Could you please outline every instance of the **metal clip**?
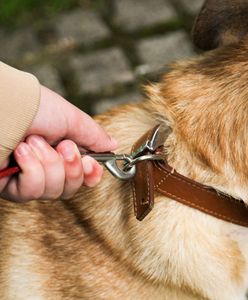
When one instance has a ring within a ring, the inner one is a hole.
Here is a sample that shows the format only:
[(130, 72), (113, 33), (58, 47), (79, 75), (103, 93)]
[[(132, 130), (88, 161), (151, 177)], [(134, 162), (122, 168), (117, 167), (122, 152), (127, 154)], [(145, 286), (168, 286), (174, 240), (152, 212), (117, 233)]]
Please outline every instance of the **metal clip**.
[(153, 153), (161, 146), (163, 146), (163, 144), (167, 137), (171, 132), (171, 128), (162, 124), (160, 125), (158, 125), (150, 138), (147, 139), (144, 144), (143, 144), (137, 149), (133, 152), (131, 153), (131, 157), (136, 158), (143, 155), (144, 154), (148, 151), (148, 152)]
[(142, 161), (147, 161), (145, 160), (154, 161), (162, 161), (164, 160), (164, 156), (159, 154), (148, 154), (140, 156), (139, 156), (135, 158), (131, 159), (131, 161), (125, 164), (124, 169), (124, 170), (128, 170), (133, 166), (134, 166), (138, 163)]
[[(148, 160), (163, 160), (163, 156), (155, 153), (156, 149), (161, 146), (162, 146), (164, 141), (166, 137), (169, 134), (170, 130), (169, 128), (162, 125), (158, 125), (155, 129), (151, 137), (134, 152), (130, 155), (124, 154), (116, 154), (112, 152), (97, 153), (87, 152), (83, 149), (79, 148), (81, 155), (89, 155), (95, 159), (99, 162), (104, 164), (107, 169), (112, 175), (121, 180), (128, 180), (134, 177), (136, 172), (136, 164), (141, 161)], [(118, 161), (122, 163), (117, 164)]]
[[(104, 165), (112, 175), (121, 180), (128, 180), (135, 176), (136, 171), (136, 167), (135, 165), (139, 162), (146, 160), (162, 160), (164, 159), (162, 155), (156, 154), (148, 154), (140, 156), (133, 158), (129, 155), (125, 154), (116, 154), (111, 152), (108, 152), (104, 153), (87, 153), (87, 154), (95, 159), (99, 162), (103, 163)], [(117, 161), (121, 161), (123, 162), (122, 167), (118, 166)]]
[[(135, 176), (135, 172), (136, 174), (136, 169), (135, 165), (133, 165), (128, 168), (124, 168), (125, 164), (129, 164), (133, 161), (132, 160), (131, 156), (124, 154), (116, 154), (112, 152), (108, 152), (104, 153), (80, 153), (83, 155), (88, 155), (92, 157), (98, 161), (99, 162), (104, 164), (104, 165), (111, 174), (117, 178), (121, 180), (128, 180)], [(117, 164), (117, 161), (123, 161), (123, 168)]]

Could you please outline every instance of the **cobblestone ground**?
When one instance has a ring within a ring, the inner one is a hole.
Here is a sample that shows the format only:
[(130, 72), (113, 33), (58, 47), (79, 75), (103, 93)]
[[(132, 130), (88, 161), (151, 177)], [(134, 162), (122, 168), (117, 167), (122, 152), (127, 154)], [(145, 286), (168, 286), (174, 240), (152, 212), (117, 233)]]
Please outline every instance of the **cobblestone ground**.
[(84, 2), (70, 11), (66, 11), (53, 19), (45, 21), (40, 24), (34, 23), (25, 28), (20, 28), (14, 31), (8, 31), (0, 27), (0, 60), (24, 70), (30, 71), (38, 77), (41, 83), (60, 93), (73, 103), (91, 114), (99, 114), (112, 107), (126, 102), (141, 101), (145, 98), (142, 92), (142, 85), (150, 81), (157, 81), (161, 73), (165, 72), (168, 64), (177, 59), (193, 56), (195, 51), (190, 39), (190, 30), (195, 16), (204, 0), (100, 0)]

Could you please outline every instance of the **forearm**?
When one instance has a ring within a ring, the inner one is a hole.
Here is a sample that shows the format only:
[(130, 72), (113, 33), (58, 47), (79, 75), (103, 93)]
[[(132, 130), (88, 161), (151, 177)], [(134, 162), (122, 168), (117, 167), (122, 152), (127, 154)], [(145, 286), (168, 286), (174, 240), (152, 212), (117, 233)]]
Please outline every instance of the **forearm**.
[(38, 110), (40, 95), (40, 85), (37, 79), (33, 75), (20, 71), (0, 62), (0, 166), (23, 138), (27, 130), (31, 124)]

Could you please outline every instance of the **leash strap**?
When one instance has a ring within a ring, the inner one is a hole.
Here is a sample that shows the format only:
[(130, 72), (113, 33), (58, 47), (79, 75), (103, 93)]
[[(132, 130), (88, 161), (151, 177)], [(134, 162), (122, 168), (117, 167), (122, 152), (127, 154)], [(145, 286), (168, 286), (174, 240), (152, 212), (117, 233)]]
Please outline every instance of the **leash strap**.
[[(148, 160), (141, 161), (136, 164), (136, 172), (133, 178), (132, 183), (133, 201), (134, 209), (134, 213), (136, 217), (140, 221), (144, 219), (147, 214), (151, 211), (154, 205), (154, 193), (153, 170), (153, 166), (152, 162)], [(148, 149), (142, 146), (147, 143), (146, 142), (150, 140), (154, 132), (158, 127), (158, 126), (150, 130), (143, 135), (133, 146), (130, 154), (134, 156), (139, 155), (144, 155), (148, 153)]]
[(1, 170), (0, 171), (0, 179), (4, 178), (5, 177), (11, 176), (19, 172), (20, 170), (21, 169), (17, 166), (13, 166), (15, 167), (9, 167), (5, 169)]

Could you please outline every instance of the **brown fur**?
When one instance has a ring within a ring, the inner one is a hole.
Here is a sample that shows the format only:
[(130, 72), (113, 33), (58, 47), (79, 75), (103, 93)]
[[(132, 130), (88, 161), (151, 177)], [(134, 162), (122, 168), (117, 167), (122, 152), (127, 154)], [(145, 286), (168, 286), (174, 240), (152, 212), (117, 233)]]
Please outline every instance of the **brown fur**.
[[(0, 255), (0, 299), (16, 300), (43, 299), (49, 300), (74, 299), (179, 300), (209, 299), (214, 300), (244, 300), (248, 285), (248, 229), (222, 221), (157, 194), (156, 194), (154, 210), (140, 223), (133, 217), (132, 197), (129, 183), (119, 181), (106, 172), (100, 185), (94, 189), (82, 188), (73, 199), (54, 201), (35, 201), (25, 204), (14, 204), (0, 199), (0, 228), (1, 232)], [(149, 129), (159, 123), (165, 123), (172, 128), (172, 132), (165, 145), (169, 163), (180, 173), (204, 184), (210, 185), (218, 190), (248, 202), (248, 87), (247, 83), (248, 73), (248, 41), (244, 40), (240, 44), (222, 49), (192, 60), (178, 63), (165, 75), (160, 84), (152, 85), (147, 88), (149, 99), (144, 104), (123, 106), (97, 118), (98, 122), (104, 126), (110, 134), (114, 135), (119, 141), (119, 152), (128, 153), (136, 140)]]

